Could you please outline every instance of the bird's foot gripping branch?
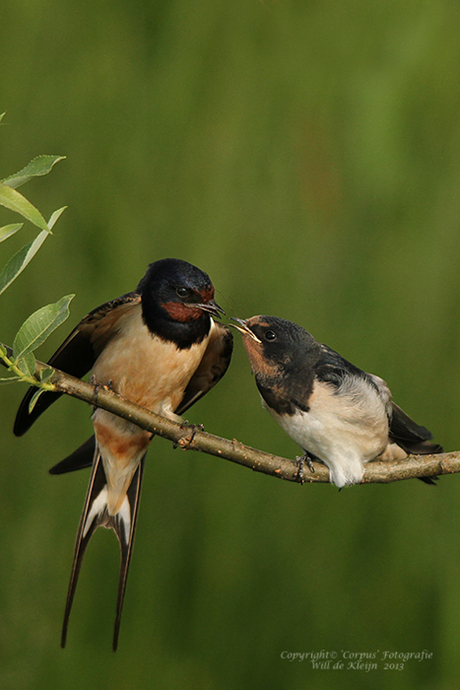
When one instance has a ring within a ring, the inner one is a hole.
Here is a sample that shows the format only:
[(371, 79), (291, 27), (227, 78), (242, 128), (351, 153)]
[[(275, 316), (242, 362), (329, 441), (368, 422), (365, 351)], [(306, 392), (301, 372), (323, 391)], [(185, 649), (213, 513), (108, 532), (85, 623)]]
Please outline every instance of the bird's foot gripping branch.
[[(58, 394), (66, 394), (101, 408), (125, 419), (148, 431), (171, 441), (183, 450), (192, 450), (201, 452), (233, 462), (258, 472), (289, 481), (299, 483), (299, 465), (297, 459), (289, 459), (256, 449), (240, 442), (235, 438), (231, 440), (214, 435), (194, 427), (193, 439), (190, 439), (190, 429), (182, 424), (154, 413), (124, 398), (115, 392), (105, 388), (99, 388), (36, 360), (35, 385), (39, 385), (39, 378), (42, 371), (51, 370), (53, 375), (46, 382)], [(452, 474), (460, 472), (460, 451), (429, 455), (410, 455), (405, 459), (391, 462), (375, 461), (366, 464), (362, 484), (375, 483), (390, 483), (403, 480)], [(311, 462), (311, 469), (303, 473), (303, 484), (329, 483), (329, 472), (327, 467), (317, 462)], [(11, 347), (1, 346), (10, 357), (12, 353)]]
[[(117, 646), (127, 574), (132, 553), (145, 456), (153, 435), (165, 435), (157, 419), (137, 420), (143, 408), (165, 415), (172, 422), (180, 421), (184, 412), (218, 383), (227, 370), (232, 353), (233, 339), (229, 328), (214, 320), (224, 312), (214, 299), (215, 290), (209, 276), (196, 266), (179, 259), (161, 259), (151, 264), (136, 289), (95, 308), (81, 320), (50, 359), (49, 367), (69, 372), (74, 378), (55, 371), (49, 381), (56, 389), (37, 398), (35, 389), (29, 389), (19, 407), (14, 426), (14, 433), (21, 437), (34, 422), (63, 392), (82, 397), (94, 406), (92, 417), (95, 434), (52, 470), (59, 473), (93, 465), (77, 537), (62, 634), (61, 644), (65, 647), (68, 622), (81, 564), (87, 545), (96, 529), (101, 526), (113, 529), (120, 544), (121, 554), (117, 611), (112, 648)], [(125, 415), (113, 407), (113, 391), (119, 392), (118, 404), (126, 404), (128, 400), (137, 403), (138, 409), (131, 408)], [(188, 428), (171, 437), (180, 444), (192, 444), (193, 429)], [(90, 371), (96, 387), (81, 382), (80, 378)]]

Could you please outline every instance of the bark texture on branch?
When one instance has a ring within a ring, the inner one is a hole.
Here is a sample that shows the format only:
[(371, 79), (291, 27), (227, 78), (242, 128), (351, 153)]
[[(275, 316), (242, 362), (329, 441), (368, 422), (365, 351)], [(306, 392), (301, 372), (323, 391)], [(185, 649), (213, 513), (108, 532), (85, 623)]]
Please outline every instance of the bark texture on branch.
[[(228, 460), (266, 474), (290, 481), (300, 481), (298, 462), (294, 459), (288, 459), (255, 449), (234, 439), (230, 440), (207, 433), (191, 425), (182, 425), (154, 413), (131, 402), (114, 392), (104, 387), (94, 386), (56, 369), (51, 379), (57, 391), (80, 399), (92, 405), (100, 407), (174, 443), (185, 450), (196, 450)], [(403, 460), (388, 463), (377, 461), (366, 464), (362, 483), (386, 483), (419, 477), (430, 477), (460, 472), (460, 452), (456, 451), (437, 455), (409, 456)], [(303, 470), (303, 482), (308, 483), (329, 482), (329, 470), (320, 463), (313, 463), (314, 473), (306, 466)], [(38, 361), (36, 373), (48, 366)]]

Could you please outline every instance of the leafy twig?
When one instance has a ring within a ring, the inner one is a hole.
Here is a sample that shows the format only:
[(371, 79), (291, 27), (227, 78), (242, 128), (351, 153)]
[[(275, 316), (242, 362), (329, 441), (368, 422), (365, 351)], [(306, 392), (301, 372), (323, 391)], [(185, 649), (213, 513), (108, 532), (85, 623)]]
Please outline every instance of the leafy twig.
[[(183, 425), (163, 417), (133, 403), (107, 388), (92, 385), (58, 370), (54, 371), (47, 382), (57, 392), (64, 393), (111, 412), (135, 424), (144, 429), (169, 440), (184, 450), (195, 450), (228, 460), (260, 472), (290, 481), (299, 482), (299, 464), (294, 460), (285, 458), (255, 449), (240, 442), (235, 439), (231, 440), (216, 436), (187, 425)], [(363, 483), (386, 483), (419, 477), (429, 477), (460, 472), (460, 451), (426, 456), (409, 456), (403, 460), (388, 463), (377, 461), (366, 464)], [(329, 470), (319, 463), (313, 463), (314, 472), (304, 468), (303, 483), (324, 483), (329, 481)], [(51, 369), (47, 364), (36, 361), (36, 386), (42, 371)], [(12, 352), (10, 348), (5, 348), (7, 354)]]

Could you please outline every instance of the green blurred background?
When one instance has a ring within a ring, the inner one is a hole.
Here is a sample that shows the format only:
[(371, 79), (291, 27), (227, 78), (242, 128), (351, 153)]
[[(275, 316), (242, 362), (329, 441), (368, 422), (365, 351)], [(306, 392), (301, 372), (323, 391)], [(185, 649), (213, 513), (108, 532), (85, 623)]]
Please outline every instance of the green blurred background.
[[(450, 450), (460, 449), (459, 343), (460, 177), (460, 6), (457, 1), (205, 0), (16, 0), (0, 6), (0, 111), (8, 111), (0, 131), (1, 177), (14, 172), (40, 153), (67, 155), (49, 177), (32, 182), (23, 190), (46, 216), (65, 203), (69, 207), (36, 259), (1, 299), (1, 339), (10, 344), (19, 325), (33, 310), (75, 291), (71, 320), (37, 353), (45, 359), (86, 311), (135, 287), (149, 262), (168, 255), (187, 259), (211, 274), (224, 308), (243, 317), (266, 312), (294, 320), (361, 367), (386, 378), (398, 403)], [(110, 651), (118, 571), (118, 547), (113, 534), (99, 529), (87, 554), (71, 618), (67, 650), (59, 649), (59, 635), (77, 526), (89, 473), (52, 477), (46, 471), (90, 434), (89, 409), (75, 400), (63, 399), (22, 439), (12, 437), (14, 411), (24, 391), (18, 387), (0, 388), (2, 456), (0, 512), (0, 687), (9, 689), (50, 688), (280, 689), (327, 688), (457, 689), (460, 670), (460, 476), (443, 477), (435, 489), (415, 481), (338, 490), (330, 485), (302, 486), (280, 482), (215, 458), (172, 450), (170, 443), (156, 438), (149, 453), (135, 549), (125, 604), (119, 651)], [(299, 451), (263, 410), (239, 339), (230, 371), (218, 388), (187, 415), (210, 431), (292, 458)], [(357, 652), (431, 652), (431, 661), (407, 662), (402, 671), (331, 671), (312, 670), (312, 663), (283, 660), (280, 653), (318, 651)], [(33, 234), (29, 227), (1, 246), (1, 264)], [(0, 224), (15, 220), (3, 210)]]

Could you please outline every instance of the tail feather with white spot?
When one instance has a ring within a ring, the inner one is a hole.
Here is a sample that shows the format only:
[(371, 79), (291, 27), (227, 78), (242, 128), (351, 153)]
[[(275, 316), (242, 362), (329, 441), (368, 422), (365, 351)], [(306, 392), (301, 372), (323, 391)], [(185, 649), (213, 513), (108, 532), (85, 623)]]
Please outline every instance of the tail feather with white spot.
[(114, 515), (109, 514), (107, 504), (107, 482), (100, 454), (96, 446), (94, 457), (93, 467), (83, 510), (77, 534), (73, 563), (65, 610), (61, 641), (61, 646), (65, 648), (69, 619), (81, 566), (87, 546), (92, 536), (98, 527), (102, 526), (114, 530), (120, 545), (120, 568), (118, 593), (113, 641), (113, 650), (117, 648), (124, 596), (128, 571), (132, 553), (142, 480), (145, 456), (142, 459), (134, 475), (118, 513)]

